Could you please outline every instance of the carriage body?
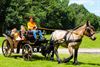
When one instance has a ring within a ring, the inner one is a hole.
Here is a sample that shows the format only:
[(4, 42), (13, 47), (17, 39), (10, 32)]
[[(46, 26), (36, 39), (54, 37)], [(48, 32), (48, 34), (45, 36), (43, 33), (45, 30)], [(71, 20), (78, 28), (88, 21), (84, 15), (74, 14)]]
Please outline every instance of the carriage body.
[[(47, 51), (46, 50), (48, 46), (48, 41), (45, 37), (44, 40), (41, 41), (41, 39), (40, 41), (38, 37), (37, 40), (34, 40), (34, 39), (31, 34), (27, 35), (26, 34), (26, 39), (24, 40), (17, 41), (12, 38), (11, 36), (4, 34), (3, 34), (5, 38), (5, 39), (2, 44), (2, 52), (5, 57), (7, 57), (11, 56), (12, 53), (16, 53), (15, 49), (16, 51), (18, 47), (20, 51), (21, 48), (22, 50), (22, 52), (21, 52), (24, 59), (27, 60), (31, 60), (32, 58), (33, 53), (37, 53), (38, 52), (42, 54), (42, 55), (46, 57), (46, 53)], [(17, 53), (19, 53), (18, 51)]]
[(2, 52), (4, 56), (9, 57), (12, 53), (16, 53), (16, 49), (19, 47), (20, 48), (22, 48), (22, 44), (26, 43), (26, 41), (22, 40), (16, 40), (11, 36), (7, 34), (3, 34), (3, 35), (5, 38), (3, 42), (2, 43)]

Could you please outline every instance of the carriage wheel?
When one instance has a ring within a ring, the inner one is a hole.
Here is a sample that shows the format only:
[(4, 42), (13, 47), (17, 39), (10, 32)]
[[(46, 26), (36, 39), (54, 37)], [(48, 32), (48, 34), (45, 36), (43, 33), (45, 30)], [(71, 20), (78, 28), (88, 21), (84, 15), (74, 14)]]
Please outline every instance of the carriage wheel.
[(28, 60), (28, 61), (32, 59), (32, 51), (33, 53), (32, 48), (29, 44), (25, 44), (22, 49), (22, 55), (24, 59), (24, 60)]
[(12, 51), (11, 48), (9, 41), (6, 39), (5, 39), (2, 44), (2, 52), (5, 57), (7, 57), (11, 56)]

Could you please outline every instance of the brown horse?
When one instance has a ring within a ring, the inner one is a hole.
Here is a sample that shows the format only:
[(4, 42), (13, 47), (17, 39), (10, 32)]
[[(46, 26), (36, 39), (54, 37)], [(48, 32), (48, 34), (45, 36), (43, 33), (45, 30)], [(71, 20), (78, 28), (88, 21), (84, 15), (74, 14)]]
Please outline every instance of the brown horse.
[(61, 45), (65, 47), (66, 48), (68, 48), (70, 55), (69, 57), (63, 60), (64, 63), (69, 62), (74, 56), (74, 62), (72, 63), (77, 64), (78, 63), (77, 59), (78, 51), (80, 45), (83, 37), (85, 35), (92, 39), (93, 40), (97, 39), (96, 38), (94, 35), (95, 33), (94, 28), (91, 24), (90, 26), (90, 22), (87, 21), (85, 25), (84, 23), (84, 25), (80, 27), (75, 30), (71, 30), (67, 31), (63, 30), (55, 30), (51, 35), (50, 45), (53, 46), (53, 52), (52, 50), (51, 60), (55, 58), (53, 58), (55, 53), (55, 55), (56, 55), (58, 63), (61, 63), (61, 59), (59, 57), (57, 49), (58, 49), (59, 45)]

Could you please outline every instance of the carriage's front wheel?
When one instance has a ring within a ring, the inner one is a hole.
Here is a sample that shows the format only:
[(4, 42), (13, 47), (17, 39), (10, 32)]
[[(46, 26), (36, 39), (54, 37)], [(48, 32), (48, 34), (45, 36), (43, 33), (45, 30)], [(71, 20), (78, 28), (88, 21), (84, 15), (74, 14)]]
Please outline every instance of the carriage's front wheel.
[(29, 44), (25, 44), (22, 48), (22, 55), (24, 59), (24, 60), (28, 60), (28, 61), (32, 59), (32, 51), (33, 53), (32, 48)]
[(49, 41), (45, 42), (41, 50), (42, 55), (46, 57), (47, 58), (51, 58), (53, 51), (53, 46), (48, 45), (51, 44), (47, 42)]
[(9, 41), (6, 39), (5, 39), (2, 44), (2, 52), (5, 57), (7, 57), (11, 56), (12, 51), (11, 48)]

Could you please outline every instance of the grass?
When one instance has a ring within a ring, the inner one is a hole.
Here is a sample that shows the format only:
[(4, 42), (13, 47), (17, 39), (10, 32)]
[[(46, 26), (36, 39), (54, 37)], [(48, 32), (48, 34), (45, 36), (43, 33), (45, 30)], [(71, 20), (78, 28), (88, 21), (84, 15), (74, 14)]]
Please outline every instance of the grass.
[(93, 41), (89, 38), (85, 36), (82, 41), (81, 45), (79, 46), (82, 48), (100, 48), (100, 33), (98, 33), (97, 35), (96, 33), (96, 38), (98, 38), (94, 41)]
[[(79, 65), (75, 65), (71, 64), (73, 63), (73, 60), (69, 61), (71, 62), (66, 63), (58, 64), (55, 58), (55, 61), (46, 60), (42, 55), (38, 54), (34, 55), (33, 56), (33, 57), (32, 61), (24, 61), (21, 55), (13, 55), (10, 57), (5, 57), (2, 55), (0, 55), (0, 67), (100, 67), (100, 54), (79, 54), (78, 57)], [(84, 37), (80, 47), (83, 48), (100, 48), (100, 33), (99, 33), (97, 34), (96, 35), (97, 39), (94, 41), (90, 40), (88, 37)], [(64, 57), (68, 57), (68, 55), (66, 54), (60, 54), (60, 56), (63, 60)], [(2, 43), (5, 38), (4, 37), (0, 37), (0, 47)], [(47, 37), (49, 40), (50, 36), (51, 35), (46, 35), (46, 39)]]
[[(14, 54), (12, 57), (8, 58), (1, 55), (0, 56), (0, 67), (100, 67), (100, 54), (95, 55), (93, 54), (79, 54), (78, 58), (79, 62), (79, 65), (75, 65), (71, 64), (73, 63), (73, 60), (69, 61), (71, 62), (66, 63), (58, 64), (56, 60), (54, 61), (46, 60), (43, 56), (39, 55), (35, 55), (34, 57), (36, 57), (31, 61), (25, 61), (20, 57), (22, 56), (18, 56), (16, 59)], [(62, 54), (60, 56), (61, 58), (68, 57), (68, 55)]]
[(0, 37), (0, 46), (1, 46), (3, 41), (5, 38), (4, 37)]
[[(82, 48), (100, 48), (100, 33), (97, 33), (96, 35), (97, 39), (94, 41), (93, 41), (89, 38), (85, 36), (83, 38), (82, 42), (80, 46)], [(1, 46), (3, 41), (5, 38), (4, 37), (0, 37), (0, 46)], [(49, 40), (50, 39), (50, 35), (45, 35), (45, 37)]]

